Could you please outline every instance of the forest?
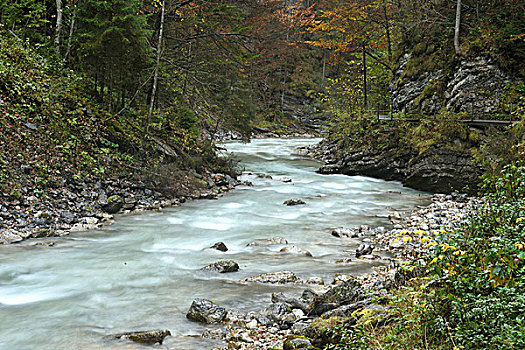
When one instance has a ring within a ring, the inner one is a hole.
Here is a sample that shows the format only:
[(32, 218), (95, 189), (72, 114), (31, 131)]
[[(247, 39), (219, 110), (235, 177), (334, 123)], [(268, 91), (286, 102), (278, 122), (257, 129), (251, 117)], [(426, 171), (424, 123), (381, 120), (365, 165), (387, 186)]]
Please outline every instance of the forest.
[[(318, 137), (324, 139), (304, 153), (325, 163), (317, 172), (324, 174), (362, 175), (394, 181), (426, 193), (444, 193), (432, 200), (447, 214), (420, 214), (437, 226), (401, 228), (407, 221), (388, 213), (393, 228), (385, 249), (393, 255), (395, 275), (379, 274), (373, 291), (344, 280), (345, 290), (340, 285), (304, 304), (275, 296), (289, 311), (299, 308), (310, 320), (306, 332), (286, 333), (280, 349), (525, 349), (525, 121), (525, 1), (521, 0), (141, 0), (12, 0), (0, 2), (0, 239), (5, 244), (64, 235), (77, 225), (82, 229), (102, 227), (112, 214), (142, 210), (158, 210), (193, 199), (215, 199), (245, 183), (237, 180), (243, 174), (236, 158), (222, 156), (223, 142), (234, 140), (245, 142), (259, 138)], [(234, 339), (232, 348), (252, 349), (249, 341)], [(294, 328), (279, 319), (279, 333)], [(465, 212), (464, 221), (454, 221)], [(268, 342), (258, 348), (271, 349)]]

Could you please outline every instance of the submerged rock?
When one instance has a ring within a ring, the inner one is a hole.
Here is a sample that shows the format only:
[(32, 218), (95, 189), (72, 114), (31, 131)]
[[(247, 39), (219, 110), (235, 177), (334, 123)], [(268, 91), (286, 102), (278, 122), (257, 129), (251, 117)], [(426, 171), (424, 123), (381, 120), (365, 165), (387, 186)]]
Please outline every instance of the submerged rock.
[(286, 200), (283, 204), (288, 206), (303, 205), (307, 203), (300, 199), (289, 199), (291, 200)]
[(197, 298), (193, 302), (188, 311), (186, 315), (187, 318), (193, 321), (210, 324), (214, 323), (218, 323), (222, 322), (225, 318), (227, 313), (226, 309), (222, 307), (217, 305), (209, 300)]
[(214, 271), (220, 273), (224, 273), (235, 272), (239, 270), (239, 265), (235, 262), (231, 260), (226, 260), (222, 261), (218, 261), (202, 268), (201, 269), (201, 270), (206, 271)]
[(158, 343), (162, 345), (164, 338), (168, 336), (171, 336), (171, 332), (168, 330), (151, 330), (149, 331), (142, 331), (116, 334), (111, 337), (118, 339), (125, 339), (140, 343), (152, 345)]
[(246, 278), (244, 281), (249, 282), (269, 283), (273, 284), (277, 284), (294, 283), (300, 280), (297, 277), (293, 272), (289, 271), (281, 271), (277, 272), (273, 272), (261, 274)]

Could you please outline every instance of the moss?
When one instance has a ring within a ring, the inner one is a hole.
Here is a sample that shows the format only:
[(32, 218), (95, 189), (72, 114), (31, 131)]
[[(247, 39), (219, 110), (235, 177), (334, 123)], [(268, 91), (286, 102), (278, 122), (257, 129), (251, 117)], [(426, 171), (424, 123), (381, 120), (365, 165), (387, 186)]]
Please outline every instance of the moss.
[(363, 308), (365, 309), (357, 310), (351, 316), (358, 320), (355, 326), (362, 326), (366, 327), (369, 326), (374, 327), (383, 319), (390, 314), (390, 310), (379, 310), (371, 308)]
[(289, 335), (284, 342), (283, 346), (283, 350), (305, 349), (307, 349), (312, 348), (308, 346), (306, 342), (302, 343), (295, 344), (291, 341), (298, 339), (303, 339), (309, 342), (311, 341), (307, 338), (303, 336), (295, 335)]

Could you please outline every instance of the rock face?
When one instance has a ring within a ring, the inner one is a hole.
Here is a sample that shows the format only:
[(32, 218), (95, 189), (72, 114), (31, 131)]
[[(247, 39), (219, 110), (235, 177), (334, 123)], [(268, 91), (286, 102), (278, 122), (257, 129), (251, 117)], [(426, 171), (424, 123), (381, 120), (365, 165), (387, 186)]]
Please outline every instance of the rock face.
[(408, 63), (413, 57), (408, 53), (400, 58), (398, 68), (394, 73), (393, 85), (391, 87), (392, 105), (394, 111), (411, 110), (417, 110), (427, 114), (433, 114), (445, 106), (449, 111), (471, 113), (475, 115), (496, 112), (500, 109), (501, 98), (504, 94), (506, 85), (510, 82), (517, 82), (516, 78), (510, 76), (501, 70), (492, 59), (485, 57), (465, 57), (456, 61), (450, 72), (446, 72), (441, 68), (431, 71), (425, 71), (408, 79), (404, 73)]
[(151, 345), (158, 343), (162, 345), (165, 337), (171, 336), (171, 332), (168, 330), (152, 330), (148, 331), (144, 331), (116, 334), (111, 337), (119, 339), (125, 339), (140, 343)]
[(326, 164), (319, 169), (320, 173), (327, 174), (342, 173), (348, 175), (362, 175), (390, 180), (402, 181), (404, 185), (423, 191), (439, 193), (450, 193), (456, 190), (461, 190), (466, 186), (475, 191), (479, 182), (479, 177), (483, 172), (482, 168), (474, 163), (472, 156), (469, 151), (457, 151), (448, 149), (431, 147), (419, 155), (407, 150), (392, 149), (382, 150), (367, 149), (350, 151), (343, 155), (325, 159)]
[(239, 265), (235, 262), (231, 260), (225, 260), (223, 261), (219, 261), (204, 267), (200, 270), (207, 271), (214, 271), (219, 273), (223, 273), (236, 272), (239, 270)]
[(189, 310), (186, 315), (187, 318), (193, 321), (210, 324), (222, 322), (225, 318), (227, 313), (226, 309), (215, 304), (209, 300), (197, 298), (193, 302)]

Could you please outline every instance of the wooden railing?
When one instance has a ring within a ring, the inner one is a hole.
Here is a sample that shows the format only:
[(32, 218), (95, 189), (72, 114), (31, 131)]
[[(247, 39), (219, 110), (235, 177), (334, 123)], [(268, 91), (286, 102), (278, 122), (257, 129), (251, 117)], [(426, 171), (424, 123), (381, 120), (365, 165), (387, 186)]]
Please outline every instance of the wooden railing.
[[(419, 123), (422, 121), (437, 121), (458, 122), (466, 124), (470, 126), (508, 126), (517, 123), (517, 121), (512, 119), (512, 112), (507, 114), (503, 113), (493, 114), (495, 113), (481, 113), (471, 114), (471, 119), (448, 119), (438, 118), (436, 114), (432, 116), (417, 112), (408, 112), (404, 111), (400, 113), (393, 113), (388, 110), (383, 110), (377, 109), (371, 111), (377, 118), (378, 121), (382, 121)], [(488, 118), (496, 116), (506, 118), (504, 119), (498, 119)]]

